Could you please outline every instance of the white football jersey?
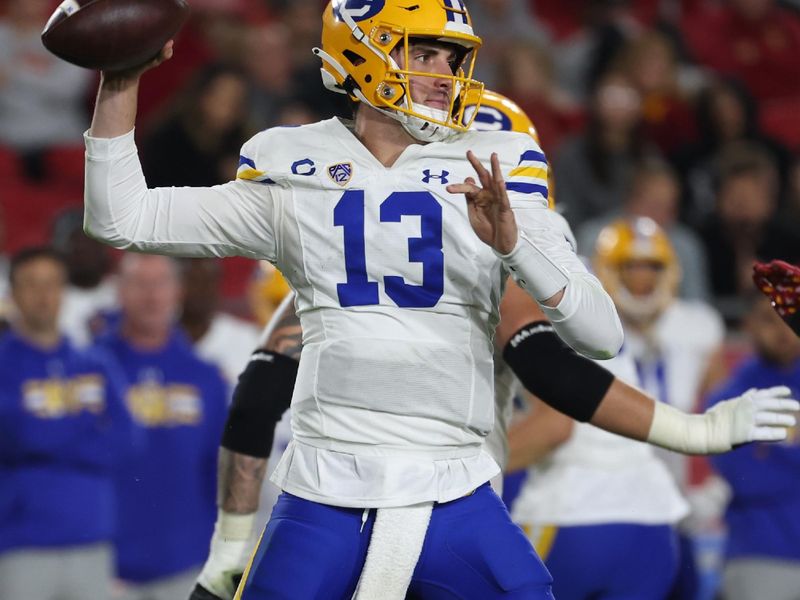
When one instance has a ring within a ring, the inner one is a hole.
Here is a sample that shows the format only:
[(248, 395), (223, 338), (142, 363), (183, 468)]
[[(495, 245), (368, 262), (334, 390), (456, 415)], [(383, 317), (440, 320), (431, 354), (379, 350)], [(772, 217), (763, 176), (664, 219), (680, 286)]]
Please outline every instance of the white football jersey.
[[(304, 344), (292, 405), (293, 439), (272, 478), (283, 490), (308, 499), (343, 506), (369, 507), (396, 506), (431, 500), (445, 502), (464, 495), (496, 474), (498, 467), (481, 445), (493, 424), (493, 335), (507, 271), (498, 256), (476, 236), (469, 222), (465, 197), (446, 192), (446, 186), (476, 175), (464, 155), (471, 149), (485, 166), (497, 151), (518, 225), (527, 239), (571, 280), (590, 277), (554, 222), (546, 201), (547, 167), (543, 153), (528, 135), (506, 132), (467, 132), (444, 142), (408, 146), (391, 168), (384, 167), (340, 120), (333, 119), (297, 128), (275, 128), (260, 133), (243, 146), (238, 180), (219, 187), (146, 189), (130, 134), (109, 140), (87, 139), (86, 223), (93, 235), (117, 246), (152, 252), (196, 256), (242, 255), (274, 262), (294, 289)], [(592, 278), (592, 294), (605, 292)]]
[[(569, 439), (538, 464), (529, 468), (529, 475), (513, 507), (512, 518), (517, 524), (530, 526), (553, 525), (565, 526), (610, 523), (670, 524), (677, 522), (688, 513), (688, 505), (681, 495), (664, 463), (657, 458), (652, 446), (607, 432), (587, 423), (576, 423)], [(618, 378), (630, 384), (636, 384), (636, 372), (631, 358), (624, 349), (618, 356), (601, 364)]]
[[(697, 403), (701, 385), (711, 357), (721, 346), (725, 333), (724, 324), (718, 313), (708, 305), (702, 302), (676, 299), (667, 308), (654, 325), (648, 338), (628, 328), (625, 333), (626, 337), (625, 346), (635, 362), (641, 387), (659, 401), (665, 402), (687, 413), (697, 412)], [(688, 486), (688, 458), (684, 455), (666, 450), (658, 449), (658, 454), (665, 460), (680, 486), (685, 490)]]

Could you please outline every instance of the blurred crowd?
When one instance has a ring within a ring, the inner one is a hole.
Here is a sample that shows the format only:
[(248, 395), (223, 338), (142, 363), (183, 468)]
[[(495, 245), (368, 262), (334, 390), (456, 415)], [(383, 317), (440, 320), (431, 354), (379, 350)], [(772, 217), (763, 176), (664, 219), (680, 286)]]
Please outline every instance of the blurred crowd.
[[(74, 568), (99, 570), (116, 578), (118, 598), (180, 598), (203, 561), (214, 520), (216, 450), (232, 385), (287, 287), (271, 266), (246, 259), (176, 261), (118, 253), (82, 234), (83, 133), (88, 127), (98, 75), (61, 62), (41, 47), (40, 32), (56, 4), (51, 0), (4, 0), (0, 5), (0, 312), (5, 329), (0, 345), (0, 598), (36, 598), (2, 586), (11, 576), (37, 589), (75, 584), (85, 598), (103, 597), (85, 581), (72, 581), (47, 552), (66, 545), (86, 545)], [(692, 356), (697, 372), (688, 410), (722, 399), (712, 388), (734, 394), (753, 385), (786, 383), (800, 395), (800, 348), (792, 336), (784, 336), (753, 293), (751, 271), (754, 260), (800, 260), (800, 2), (771, 0), (467, 0), (476, 31), (484, 40), (475, 77), (517, 102), (534, 121), (553, 172), (556, 204), (576, 233), (579, 254), (594, 257), (599, 233), (620, 218), (649, 218), (664, 231), (674, 251), (679, 301), (702, 307), (692, 346), (663, 347), (658, 336), (642, 331), (642, 355), (652, 358), (673, 351)], [(259, 130), (351, 114), (344, 97), (324, 91), (312, 47), (319, 45), (321, 3), (280, 0), (190, 0), (192, 15), (176, 39), (175, 57), (143, 78), (136, 135), (149, 186), (212, 186), (234, 178), (242, 143)], [(800, 486), (782, 480), (800, 461), (795, 441), (776, 451), (758, 447), (738, 467), (734, 457), (711, 464), (692, 461), (686, 467), (686, 488), (714, 489), (692, 504), (699, 570), (712, 578), (685, 598), (711, 598), (716, 588), (726, 524), (737, 546), (727, 556), (757, 557), (799, 573), (800, 554)], [(771, 497), (736, 478), (736, 468), (771, 472)], [(755, 522), (788, 537), (771, 546), (750, 530)], [(740, 516), (774, 503), (778, 521)], [(664, 397), (663, 376), (648, 390)], [(170, 586), (149, 592), (148, 584), (167, 580)], [(629, 330), (636, 330), (636, 309), (630, 309)], [(90, 496), (95, 504), (69, 501)]]

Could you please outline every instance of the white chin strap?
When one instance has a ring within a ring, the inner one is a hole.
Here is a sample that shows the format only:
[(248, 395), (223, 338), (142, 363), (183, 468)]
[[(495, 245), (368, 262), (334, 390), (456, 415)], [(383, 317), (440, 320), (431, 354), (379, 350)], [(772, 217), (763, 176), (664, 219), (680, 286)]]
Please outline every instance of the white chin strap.
[(391, 115), (400, 122), (403, 127), (411, 136), (420, 141), (427, 142), (438, 142), (446, 140), (458, 132), (457, 130), (443, 125), (437, 124), (425, 118), (435, 119), (441, 121), (448, 121), (448, 112), (419, 104), (415, 106), (415, 111), (423, 116), (418, 116), (405, 113), (391, 111)]

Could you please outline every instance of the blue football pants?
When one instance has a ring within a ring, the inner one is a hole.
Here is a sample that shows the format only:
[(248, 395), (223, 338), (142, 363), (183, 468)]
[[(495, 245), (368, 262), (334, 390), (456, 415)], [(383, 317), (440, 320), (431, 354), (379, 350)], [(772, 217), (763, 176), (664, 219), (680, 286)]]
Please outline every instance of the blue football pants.
[[(470, 495), (451, 502), (434, 505), (428, 531), (409, 589), (409, 597), (422, 600), (554, 600), (551, 591), (552, 579), (522, 531), (511, 520), (505, 506), (486, 483)], [(376, 511), (370, 509), (367, 520), (362, 522), (364, 510), (329, 506), (284, 493), (278, 499), (242, 584), (241, 600), (349, 600), (354, 592), (364, 563)]]

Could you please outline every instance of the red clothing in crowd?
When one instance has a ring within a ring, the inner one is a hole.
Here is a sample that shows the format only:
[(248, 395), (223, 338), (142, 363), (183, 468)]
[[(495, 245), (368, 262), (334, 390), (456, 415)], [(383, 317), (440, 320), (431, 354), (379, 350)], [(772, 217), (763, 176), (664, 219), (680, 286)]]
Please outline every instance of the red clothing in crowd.
[(740, 79), (757, 99), (763, 101), (780, 99), (800, 95), (800, 20), (795, 13), (775, 6), (762, 19), (748, 20), (727, 7), (706, 11), (685, 20), (684, 24), (687, 40), (697, 60), (723, 74)]

